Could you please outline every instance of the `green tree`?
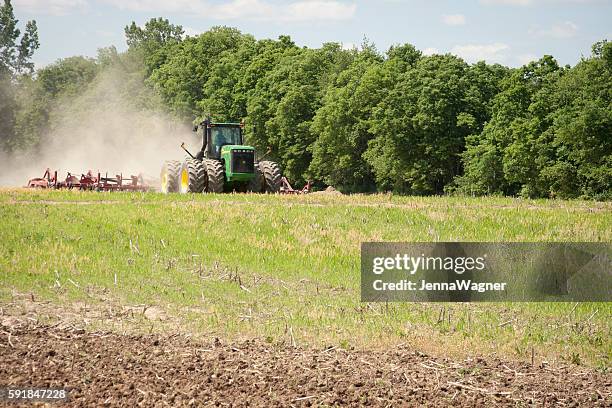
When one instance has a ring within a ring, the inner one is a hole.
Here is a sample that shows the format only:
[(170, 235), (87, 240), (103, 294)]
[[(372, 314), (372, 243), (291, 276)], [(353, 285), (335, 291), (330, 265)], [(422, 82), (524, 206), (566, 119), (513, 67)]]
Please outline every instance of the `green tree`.
[(369, 131), (372, 112), (388, 91), (392, 84), (391, 76), (382, 67), (384, 59), (373, 46), (365, 43), (361, 52), (353, 51), (353, 60), (350, 66), (337, 77), (327, 90), (321, 108), (316, 112), (311, 129), (317, 138), (312, 148), (313, 157), (308, 170), (309, 177), (347, 192), (371, 191), (376, 189), (373, 175), (370, 166), (362, 157), (372, 136)]
[(0, 7), (0, 73), (9, 73), (14, 78), (22, 74), (32, 72), (34, 66), (31, 59), (35, 51), (39, 46), (39, 42), (36, 23), (34, 20), (27, 22), (24, 33), (19, 41), (20, 31), (17, 27), (18, 21), (15, 17), (10, 0), (4, 0), (4, 5)]
[(203, 86), (203, 99), (197, 102), (198, 109), (206, 115), (211, 115), (215, 120), (236, 122), (247, 117), (246, 106), (247, 97), (250, 87), (243, 86), (243, 80), (246, 75), (246, 70), (252, 60), (261, 50), (262, 44), (249, 35), (245, 35), (236, 50), (232, 49), (222, 52), (217, 61), (212, 67), (207, 81)]
[[(302, 183), (312, 157), (312, 146), (317, 138), (311, 127), (312, 120), (316, 112), (322, 105), (326, 88), (338, 74), (347, 68), (352, 58), (350, 52), (342, 50), (338, 43), (328, 43), (318, 50), (299, 49), (289, 44), (285, 45), (282, 38), (276, 51), (272, 51), (279, 59), (277, 64), (258, 81), (253, 92), (249, 96), (247, 107), (250, 121), (254, 123), (257, 129), (251, 140), (259, 147), (271, 148), (273, 157), (277, 158), (288, 177), (297, 182)], [(263, 55), (264, 61), (269, 56)]]
[[(543, 88), (553, 86), (561, 72), (557, 63), (551, 56), (546, 56), (541, 59), (514, 71), (501, 82), (501, 91), (493, 98), (491, 108), (491, 121), (487, 123), (481, 133), (470, 135), (467, 139), (466, 149), (462, 156), (465, 174), (456, 180), (461, 190), (473, 194), (492, 194), (497, 193), (514, 195), (520, 193), (523, 186), (520, 180), (533, 174), (536, 160), (540, 160), (535, 151), (529, 150), (533, 143), (529, 141), (542, 127), (543, 123), (535, 123), (546, 116), (542, 110), (539, 114), (539, 119), (530, 112), (532, 97)], [(520, 152), (529, 153), (529, 156), (521, 156)], [(547, 109), (546, 104), (542, 104), (541, 109)], [(536, 122), (529, 123), (534, 118)]]
[(609, 198), (611, 194), (612, 166), (612, 114), (610, 71), (610, 45), (604, 41), (594, 45), (592, 58), (585, 59), (574, 67), (560, 67), (551, 56), (546, 56), (515, 71), (503, 84), (503, 89), (494, 99), (492, 120), (486, 126), (481, 134), (470, 137), (463, 158), (466, 170), (465, 175), (456, 181), (464, 191), (477, 194), (498, 193), (530, 197), (593, 198)]
[(537, 175), (538, 183), (541, 188), (538, 195), (565, 198), (583, 197), (587, 198), (608, 199), (612, 198), (612, 84), (612, 65), (610, 57), (612, 53), (612, 45), (606, 41), (594, 44), (592, 57), (582, 61), (563, 75), (547, 95), (537, 94), (531, 106), (551, 106), (555, 107), (547, 116), (549, 126), (538, 139), (541, 144), (537, 149), (549, 158), (539, 166)]
[(95, 60), (83, 57), (70, 57), (51, 64), (38, 71), (35, 79), (24, 77), (17, 93), (17, 98), (20, 108), (15, 115), (15, 131), (19, 137), (10, 142), (11, 150), (24, 150), (42, 143), (47, 140), (49, 135), (57, 124), (58, 117), (63, 118), (76, 115), (64, 114), (63, 110), (70, 106), (70, 100), (84, 93), (99, 73), (99, 67)]
[(174, 44), (180, 43), (184, 34), (182, 26), (172, 24), (166, 19), (160, 17), (151, 19), (145, 23), (144, 27), (138, 26), (134, 21), (124, 29), (127, 44), (130, 52), (138, 54), (143, 61), (146, 68), (146, 76), (148, 76), (156, 69), (166, 62), (169, 56), (169, 52)]
[(78, 56), (59, 60), (38, 71), (37, 76), (37, 81), (44, 95), (48, 97), (56, 97), (60, 96), (69, 97), (81, 93), (84, 87), (92, 82), (99, 70), (95, 59)]
[(36, 23), (34, 20), (26, 22), (24, 34), (19, 39), (21, 32), (17, 27), (18, 21), (15, 17), (12, 5), (10, 0), (5, 0), (0, 8), (0, 148), (9, 149), (19, 143), (18, 137), (15, 133), (15, 116), (18, 108), (16, 98), (18, 83), (22, 76), (32, 73), (34, 66), (31, 59), (35, 51), (39, 46), (39, 42)]
[[(244, 92), (247, 97), (246, 106), (248, 120), (247, 135), (248, 141), (265, 153), (269, 148), (274, 150), (272, 143), (272, 137), (267, 126), (270, 119), (274, 116), (277, 102), (281, 97), (275, 86), (276, 79), (269, 80), (274, 72), (279, 70), (279, 66), (284, 59), (291, 58), (300, 52), (289, 36), (280, 36), (278, 41), (270, 40), (260, 40), (257, 54), (246, 67), (238, 85)], [(283, 75), (278, 80), (284, 80)], [(278, 151), (277, 146), (274, 153)]]
[(154, 69), (149, 79), (150, 83), (154, 86), (172, 112), (186, 119), (203, 114), (198, 108), (198, 103), (205, 98), (204, 87), (210, 76), (213, 68), (225, 51), (235, 51), (240, 48), (241, 43), (249, 40), (236, 29), (224, 27), (215, 27), (210, 30), (196, 37), (189, 37), (179, 43), (168, 44), (161, 49), (169, 56), (158, 68)]
[(144, 47), (149, 51), (160, 47), (170, 42), (180, 42), (184, 33), (182, 26), (170, 24), (169, 20), (160, 17), (151, 19), (145, 23), (144, 28), (140, 27), (134, 22), (124, 28), (125, 34), (128, 47)]
[(399, 75), (394, 85), (375, 110), (371, 131), (375, 135), (363, 157), (372, 166), (379, 188), (413, 194), (441, 194), (444, 188), (461, 170), (460, 155), (464, 147), (464, 139), (469, 133), (473, 123), (470, 107), (465, 101), (470, 86), (468, 78), (469, 66), (457, 57), (436, 55), (420, 58), (415, 65)]

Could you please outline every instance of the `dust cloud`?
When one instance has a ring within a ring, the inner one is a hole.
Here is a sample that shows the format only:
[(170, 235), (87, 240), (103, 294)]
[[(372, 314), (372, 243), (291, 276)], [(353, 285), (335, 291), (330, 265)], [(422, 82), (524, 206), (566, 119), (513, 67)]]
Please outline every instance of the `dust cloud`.
[(147, 97), (152, 97), (142, 84), (134, 86), (134, 81), (130, 84), (125, 74), (111, 69), (98, 75), (95, 81), (82, 95), (66, 100), (53, 109), (51, 116), (53, 125), (51, 129), (41, 129), (41, 141), (35, 149), (10, 155), (0, 153), (0, 187), (16, 187), (25, 186), (30, 178), (41, 177), (47, 168), (58, 171), (58, 178), (62, 180), (68, 171), (77, 176), (90, 170), (111, 176), (121, 173), (125, 177), (142, 173), (157, 188), (162, 161), (170, 159), (183, 159), (186, 153), (179, 147), (182, 141), (193, 153), (201, 142), (188, 124), (175, 121), (168, 115), (148, 109), (136, 108), (138, 104), (145, 106)]

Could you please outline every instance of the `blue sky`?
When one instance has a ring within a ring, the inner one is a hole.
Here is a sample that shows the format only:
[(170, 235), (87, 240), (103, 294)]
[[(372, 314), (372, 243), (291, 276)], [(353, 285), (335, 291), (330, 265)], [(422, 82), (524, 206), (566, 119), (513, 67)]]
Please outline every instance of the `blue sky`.
[(16, 14), (22, 24), (33, 18), (38, 22), (41, 45), (34, 58), (38, 67), (51, 63), (57, 59), (74, 55), (95, 56), (98, 48), (114, 44), (120, 51), (126, 48), (123, 33), (124, 26), (132, 21), (142, 24), (150, 18), (161, 16), (183, 26), (188, 34), (196, 34), (216, 25), (233, 26), (258, 38), (275, 38), (282, 34), (289, 34), (297, 44), (315, 48), (328, 41), (342, 42), (345, 47), (359, 46), (366, 37), (381, 50), (386, 50), (390, 45), (409, 42), (427, 53), (454, 53), (471, 62), (483, 59), (491, 63), (497, 62), (511, 66), (518, 66), (546, 54), (552, 54), (563, 64), (575, 64), (583, 55), (588, 57), (592, 43), (602, 39), (612, 39), (612, 0), (472, 0), (458, 1), (436, 0), (293, 0), (287, 1), (265, 0), (12, 0)]

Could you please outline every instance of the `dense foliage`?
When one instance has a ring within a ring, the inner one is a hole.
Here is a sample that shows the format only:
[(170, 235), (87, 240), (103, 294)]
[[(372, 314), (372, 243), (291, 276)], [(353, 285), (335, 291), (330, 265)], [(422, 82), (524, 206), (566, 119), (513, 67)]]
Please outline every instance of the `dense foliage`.
[(482, 132), (468, 137), (466, 151), (462, 154), (466, 173), (456, 181), (460, 189), (478, 194), (497, 193), (535, 197), (555, 196), (565, 198), (582, 196), (600, 198), (611, 198), (612, 176), (612, 43), (601, 42), (594, 45), (592, 58), (582, 61), (573, 68), (559, 66), (553, 58), (548, 56), (515, 71), (502, 82), (502, 90), (493, 100), (492, 116)]
[(30, 60), (39, 45), (36, 21), (28, 21), (25, 26), (25, 31), (22, 36), (17, 21), (14, 15), (13, 8), (9, 0), (5, 0), (0, 7), (0, 144), (9, 147), (18, 142), (15, 137), (16, 116), (18, 112), (17, 94), (18, 90), (15, 84), (19, 79), (32, 73), (34, 65)]
[(233, 28), (217, 27), (196, 36), (185, 36), (182, 28), (160, 18), (151, 20), (142, 28), (133, 23), (125, 28), (128, 51), (120, 54), (113, 48), (101, 49), (97, 58), (70, 57), (29, 74), (29, 59), (38, 44), (35, 22), (29, 23), (19, 46), (10, 1), (0, 11), (2, 27), (0, 73), (6, 86), (1, 87), (4, 106), (7, 92), (14, 96), (13, 111), (1, 110), (6, 119), (1, 141), (6, 151), (35, 147), (44, 141), (46, 128), (52, 123), (58, 101), (80, 94), (108, 70), (121, 70), (126, 90), (134, 105), (144, 109), (163, 109), (186, 123), (207, 116), (219, 121), (246, 121), (247, 142), (257, 147), (260, 154), (278, 160), (287, 176), (298, 184), (308, 179), (349, 192), (386, 191), (421, 195), (449, 193), (518, 195), (529, 197), (612, 199), (612, 44), (605, 41), (593, 45), (593, 54), (573, 67), (560, 67), (551, 55), (517, 69), (482, 62), (471, 65), (451, 54), (426, 56), (409, 44), (391, 47), (384, 55), (367, 42), (359, 49), (346, 50), (338, 43), (326, 43), (320, 49), (299, 48), (285, 35), (276, 40), (258, 40)]

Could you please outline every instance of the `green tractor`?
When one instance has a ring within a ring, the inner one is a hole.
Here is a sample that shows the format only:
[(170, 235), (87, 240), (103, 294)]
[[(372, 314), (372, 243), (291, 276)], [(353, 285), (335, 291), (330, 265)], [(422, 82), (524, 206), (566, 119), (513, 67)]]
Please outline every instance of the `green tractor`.
[(194, 156), (182, 145), (181, 146), (189, 156), (184, 162), (173, 160), (166, 161), (163, 165), (161, 172), (161, 189), (162, 193), (178, 192), (182, 194), (208, 192), (212, 193), (235, 192), (278, 193), (281, 189), (282, 177), (279, 165), (272, 161), (255, 161), (255, 148), (243, 144), (244, 123), (212, 123), (208, 118), (193, 130), (197, 131), (199, 127), (202, 131), (203, 142), (201, 150)]

